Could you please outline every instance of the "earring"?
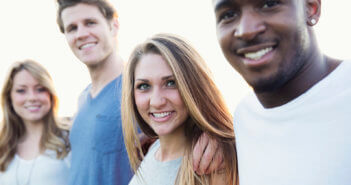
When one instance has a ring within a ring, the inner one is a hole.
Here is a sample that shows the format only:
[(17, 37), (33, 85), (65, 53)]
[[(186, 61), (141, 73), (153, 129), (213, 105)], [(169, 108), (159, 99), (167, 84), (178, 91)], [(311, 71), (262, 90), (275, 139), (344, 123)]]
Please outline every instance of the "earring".
[(317, 21), (316, 21), (313, 17), (310, 21), (312, 25), (315, 25)]

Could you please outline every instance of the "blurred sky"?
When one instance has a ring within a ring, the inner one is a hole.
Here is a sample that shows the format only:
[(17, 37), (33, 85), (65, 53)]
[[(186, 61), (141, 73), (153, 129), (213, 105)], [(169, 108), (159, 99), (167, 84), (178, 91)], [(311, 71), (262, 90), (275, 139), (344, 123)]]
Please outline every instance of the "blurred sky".
[[(76, 111), (78, 94), (90, 83), (90, 78), (85, 66), (74, 57), (56, 23), (56, 0), (10, 0), (2, 3), (0, 7), (0, 21), (1, 25), (0, 34), (0, 87), (2, 87), (4, 77), (9, 66), (15, 61), (30, 58), (42, 63), (52, 75), (60, 100), (59, 116), (72, 116)], [(223, 57), (217, 42), (215, 30), (215, 24), (211, 0), (112, 0), (119, 14), (120, 20), (120, 29), (118, 38), (120, 55), (127, 61), (129, 54), (135, 45), (152, 35), (161, 32), (168, 32), (180, 35), (188, 39), (205, 59), (212, 70), (217, 84), (221, 90), (232, 112), (239, 101), (250, 89), (237, 73), (230, 66)], [(342, 59), (351, 59), (350, 45), (351, 41), (351, 23), (349, 19), (351, 15), (351, 0), (322, 0), (322, 17), (315, 28), (320, 48), (328, 55)]]

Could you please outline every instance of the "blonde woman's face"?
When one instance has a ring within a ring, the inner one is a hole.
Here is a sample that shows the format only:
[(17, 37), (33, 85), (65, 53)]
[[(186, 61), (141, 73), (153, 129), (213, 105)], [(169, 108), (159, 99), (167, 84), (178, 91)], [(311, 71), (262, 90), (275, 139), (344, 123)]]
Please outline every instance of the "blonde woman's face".
[(169, 66), (160, 55), (154, 54), (145, 54), (138, 63), (135, 70), (135, 82), (134, 87), (135, 101), (138, 112), (144, 120), (154, 131), (159, 136), (165, 136), (177, 133), (181, 129), (188, 116), (188, 112), (179, 93), (174, 76)]
[(13, 80), (13, 86), (11, 90), (11, 94), (12, 106), (19, 117), (25, 122), (40, 122), (49, 111), (51, 107), (50, 95), (47, 89), (41, 85), (39, 83), (30, 73), (25, 70), (22, 70), (16, 74)]

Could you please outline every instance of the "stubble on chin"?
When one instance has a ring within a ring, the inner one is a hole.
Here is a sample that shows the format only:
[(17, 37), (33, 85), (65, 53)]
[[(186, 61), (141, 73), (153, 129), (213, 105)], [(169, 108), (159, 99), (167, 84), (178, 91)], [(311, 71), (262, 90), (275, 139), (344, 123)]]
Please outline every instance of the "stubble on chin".
[(291, 55), (285, 57), (288, 61), (282, 61), (278, 68), (277, 72), (276, 72), (269, 77), (260, 79), (257, 80), (250, 85), (254, 90), (256, 94), (259, 93), (267, 93), (276, 91), (282, 88), (289, 83), (289, 81), (295, 78), (307, 62), (308, 52), (306, 48), (307, 44), (306, 35), (297, 32), (293, 37), (295, 41), (301, 41), (299, 42), (291, 42), (295, 44), (290, 48), (296, 48), (293, 50), (291, 50)]

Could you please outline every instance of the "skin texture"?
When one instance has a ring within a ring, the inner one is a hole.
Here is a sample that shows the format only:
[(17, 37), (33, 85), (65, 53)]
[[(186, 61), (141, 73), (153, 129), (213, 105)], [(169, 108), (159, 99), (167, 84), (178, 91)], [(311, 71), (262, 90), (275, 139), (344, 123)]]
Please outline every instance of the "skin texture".
[(174, 76), (169, 66), (160, 55), (152, 54), (148, 54), (143, 56), (136, 66), (135, 73), (135, 82), (134, 87), (135, 101), (138, 112), (145, 121), (154, 131), (159, 137), (161, 145), (160, 151), (156, 153), (156, 158), (162, 161), (170, 160), (182, 156), (181, 152), (184, 145), (185, 136), (184, 133), (184, 123), (188, 117), (188, 112), (185, 106), (177, 88)]
[[(257, 92), (264, 92), (279, 88), (296, 74), (303, 64), (300, 58), (303, 58), (305, 54), (301, 52), (306, 46), (308, 42), (307, 31), (304, 27), (296, 26), (304, 23), (303, 7), (300, 1), (287, 1), (274, 4), (269, 1), (263, 1), (259, 3), (237, 1), (233, 5), (225, 8), (221, 8), (216, 11), (217, 29), (219, 43), (225, 56), (229, 62), (245, 79)], [(246, 53), (255, 52), (268, 48), (274, 49), (268, 53), (260, 60), (251, 60), (242, 55)]]
[(207, 134), (202, 134), (199, 139), (194, 148), (193, 157), (194, 164), (193, 164), (195, 172), (200, 175), (207, 174), (209, 174), (217, 169), (223, 169), (224, 165), (223, 160), (223, 153), (222, 148), (219, 148), (217, 142), (210, 138), (209, 138)]
[[(224, 55), (233, 68), (242, 75), (247, 82), (252, 87), (263, 106), (267, 108), (282, 105), (302, 94), (328, 74), (337, 66), (338, 62), (328, 58), (321, 53), (318, 49), (311, 23), (312, 19), (318, 20), (320, 15), (320, 0), (307, 0), (303, 1), (285, 0), (265, 0), (255, 1), (251, 0), (247, 1), (239, 0), (213, 0), (216, 19), (217, 34), (218, 40)], [(248, 56), (254, 53), (257, 58)], [(260, 56), (259, 52), (264, 52)]]
[(74, 6), (66, 8), (61, 13), (65, 31), (64, 34), (69, 45), (71, 49), (78, 59), (84, 63), (89, 67), (93, 67), (99, 65), (103, 61), (108, 60), (108, 56), (109, 58), (113, 52), (115, 39), (111, 39), (116, 35), (117, 26), (114, 21), (107, 21), (96, 6), (85, 4), (78, 4)]
[(123, 62), (117, 51), (117, 41), (118, 23), (117, 19), (107, 20), (99, 10), (97, 6), (79, 3), (78, 4), (64, 9), (61, 14), (64, 27), (64, 32), (67, 42), (71, 49), (78, 59), (86, 65), (89, 71), (92, 83), (92, 87), (90, 93), (93, 98), (111, 81), (122, 73), (123, 66)]
[[(171, 70), (167, 63), (162, 58), (160, 55), (152, 54), (148, 54), (143, 56), (137, 65), (135, 71), (135, 84), (134, 86), (135, 100), (138, 111), (142, 117), (150, 126), (158, 136), (169, 135), (181, 125), (184, 123), (188, 116), (187, 110), (181, 98), (175, 82), (175, 79)], [(164, 114), (168, 113), (170, 115), (155, 117), (156, 112), (158, 114)]]
[(25, 70), (22, 70), (15, 75), (14, 79), (14, 83), (11, 91), (11, 95), (12, 105), (15, 111), (22, 119), (26, 123), (34, 123), (41, 122), (43, 118), (49, 111), (51, 107), (50, 95), (48, 91), (42, 86), (38, 82), (30, 73)]

